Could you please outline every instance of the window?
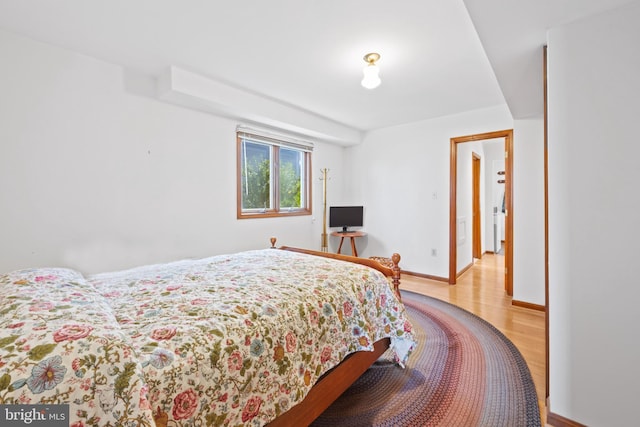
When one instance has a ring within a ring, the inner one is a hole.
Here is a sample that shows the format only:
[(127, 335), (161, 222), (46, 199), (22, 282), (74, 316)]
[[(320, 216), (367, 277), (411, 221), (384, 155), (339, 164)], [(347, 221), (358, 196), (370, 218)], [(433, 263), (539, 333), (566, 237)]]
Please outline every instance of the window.
[(310, 184), (311, 152), (313, 147), (310, 143), (256, 131), (239, 128), (237, 132), (238, 166), (238, 184), (237, 218), (247, 218), (304, 215), (311, 215), (311, 188)]

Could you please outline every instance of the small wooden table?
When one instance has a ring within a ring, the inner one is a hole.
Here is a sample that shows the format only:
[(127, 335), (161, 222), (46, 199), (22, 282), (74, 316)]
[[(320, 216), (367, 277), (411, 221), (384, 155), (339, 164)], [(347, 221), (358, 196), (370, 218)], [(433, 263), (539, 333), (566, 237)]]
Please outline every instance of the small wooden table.
[(337, 253), (340, 254), (343, 243), (345, 237), (349, 237), (351, 241), (351, 248), (353, 256), (358, 257), (358, 255), (355, 243), (355, 238), (364, 236), (367, 234), (361, 231), (343, 232), (335, 231), (330, 234), (333, 236), (339, 237), (341, 238)]

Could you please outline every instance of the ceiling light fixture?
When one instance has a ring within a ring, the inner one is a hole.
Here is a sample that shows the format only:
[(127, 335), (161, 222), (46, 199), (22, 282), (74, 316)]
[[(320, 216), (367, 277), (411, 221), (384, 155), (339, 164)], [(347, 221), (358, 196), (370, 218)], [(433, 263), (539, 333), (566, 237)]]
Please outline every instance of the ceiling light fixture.
[(373, 89), (379, 86), (381, 82), (379, 75), (379, 69), (376, 63), (380, 58), (380, 54), (376, 53), (369, 53), (364, 56), (364, 60), (368, 64), (364, 67), (363, 72), (364, 76), (361, 82), (362, 86), (368, 89)]

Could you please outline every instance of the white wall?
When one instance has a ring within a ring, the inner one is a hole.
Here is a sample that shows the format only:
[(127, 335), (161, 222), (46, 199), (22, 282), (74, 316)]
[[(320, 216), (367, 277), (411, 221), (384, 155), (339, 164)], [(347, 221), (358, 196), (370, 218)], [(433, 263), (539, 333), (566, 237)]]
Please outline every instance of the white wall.
[[(456, 203), (457, 223), (458, 227), (457, 234), (457, 272), (473, 264), (473, 152), (480, 157), (481, 171), (484, 171), (486, 166), (485, 159), (485, 155), (482, 141), (475, 141), (457, 145), (457, 189), (456, 193), (457, 199)], [(485, 199), (482, 197), (480, 201), (481, 218), (485, 218)], [(481, 176), (480, 189), (480, 193), (485, 194), (486, 190), (485, 181)], [(485, 236), (485, 225), (483, 220), (481, 226), (481, 236)], [(484, 251), (485, 245), (481, 241), (481, 250)]]
[(331, 168), (331, 197), (341, 198), (344, 148), (318, 142), (313, 157), (313, 204), (315, 221), (309, 216), (281, 219), (236, 220), (236, 160), (235, 121), (167, 104), (153, 98), (155, 80), (126, 71), (120, 67), (5, 32), (0, 30), (0, 122), (0, 272), (35, 266), (69, 266), (85, 272), (95, 272), (185, 257), (197, 257), (248, 249), (268, 247), (270, 235), (278, 236), (279, 243), (320, 249), (322, 195), (319, 169)]
[(514, 249), (513, 262), (513, 300), (522, 301), (545, 306), (545, 273), (544, 204), (544, 123), (542, 119), (514, 120), (514, 129), (513, 168), (515, 172), (513, 179), (513, 203), (514, 207), (513, 218)]
[(640, 193), (638, 186), (640, 179), (640, 147), (637, 136), (637, 122), (640, 115), (640, 58), (638, 47), (640, 36), (640, 2), (634, 2), (616, 10), (587, 18), (550, 30), (548, 35), (549, 57), (549, 232), (550, 278), (550, 408), (552, 412), (581, 423), (593, 426), (629, 426), (638, 424), (638, 386), (640, 382), (638, 328), (640, 322), (638, 274), (636, 268), (638, 260)]
[[(450, 138), (460, 136), (512, 128), (513, 121), (506, 105), (480, 110), (373, 131), (366, 135), (363, 144), (348, 148), (345, 169), (349, 174), (346, 178), (345, 196), (362, 203), (367, 207), (364, 228), (369, 234), (357, 248), (362, 256), (383, 255), (398, 252), (402, 257), (402, 269), (444, 278), (448, 277), (449, 213), (449, 172)], [(437, 251), (437, 256), (430, 255), (433, 248)]]

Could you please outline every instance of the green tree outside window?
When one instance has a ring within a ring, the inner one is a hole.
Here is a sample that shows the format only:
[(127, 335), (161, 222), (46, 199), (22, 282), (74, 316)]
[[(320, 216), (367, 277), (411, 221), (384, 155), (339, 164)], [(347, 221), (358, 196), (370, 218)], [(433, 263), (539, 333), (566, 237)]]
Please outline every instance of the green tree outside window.
[(250, 217), (311, 214), (309, 199), (310, 193), (309, 178), (310, 153), (305, 151), (260, 141), (254, 141), (245, 137), (239, 137), (239, 218)]

